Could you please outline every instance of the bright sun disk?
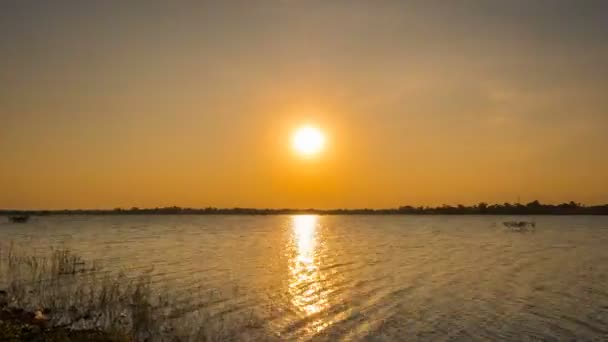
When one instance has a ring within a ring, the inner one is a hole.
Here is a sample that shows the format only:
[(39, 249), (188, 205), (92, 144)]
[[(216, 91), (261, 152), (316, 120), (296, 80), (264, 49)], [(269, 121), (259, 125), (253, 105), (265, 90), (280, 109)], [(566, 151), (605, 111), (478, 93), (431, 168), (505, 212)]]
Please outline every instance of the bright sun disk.
[(307, 156), (315, 155), (322, 151), (325, 145), (325, 137), (323, 133), (318, 129), (314, 127), (309, 126), (305, 126), (298, 129), (295, 133), (293, 137), (293, 146), (296, 151), (300, 154)]

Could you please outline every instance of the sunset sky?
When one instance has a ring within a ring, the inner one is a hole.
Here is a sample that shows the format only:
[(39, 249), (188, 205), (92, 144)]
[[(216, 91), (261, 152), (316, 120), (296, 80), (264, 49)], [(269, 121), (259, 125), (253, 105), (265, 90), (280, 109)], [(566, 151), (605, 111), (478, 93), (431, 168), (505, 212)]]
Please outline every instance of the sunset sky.
[[(391, 1), (271, 0), (219, 1), (95, 1), (1, 1), (0, 9), (0, 208), (93, 208), (177, 206), (344, 208), (516, 201), (560, 202), (573, 200), (591, 204), (608, 201), (608, 1)], [(325, 148), (315, 156), (300, 156), (292, 147), (293, 133), (304, 125), (312, 125), (324, 132)]]

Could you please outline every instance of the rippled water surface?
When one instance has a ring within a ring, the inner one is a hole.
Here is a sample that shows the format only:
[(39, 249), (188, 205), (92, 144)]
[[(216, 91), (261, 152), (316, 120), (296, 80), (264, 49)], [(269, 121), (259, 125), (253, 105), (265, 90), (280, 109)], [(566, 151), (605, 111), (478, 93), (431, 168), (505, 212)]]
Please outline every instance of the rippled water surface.
[(372, 339), (385, 340), (587, 340), (608, 341), (608, 217), (536, 217), (536, 233), (517, 233), (506, 231), (501, 223), (513, 217), (447, 216), (61, 216), (33, 218), (29, 224), (0, 223), (0, 240), (13, 242), (41, 254), (51, 246), (67, 246), (87, 259), (100, 260), (105, 269), (125, 271), (130, 274), (150, 273), (155, 286), (169, 289), (184, 314), (201, 308), (197, 295), (201, 290), (216, 289), (228, 295), (216, 304), (238, 312), (254, 311), (263, 318), (268, 329), (285, 340), (315, 339), (344, 340)]

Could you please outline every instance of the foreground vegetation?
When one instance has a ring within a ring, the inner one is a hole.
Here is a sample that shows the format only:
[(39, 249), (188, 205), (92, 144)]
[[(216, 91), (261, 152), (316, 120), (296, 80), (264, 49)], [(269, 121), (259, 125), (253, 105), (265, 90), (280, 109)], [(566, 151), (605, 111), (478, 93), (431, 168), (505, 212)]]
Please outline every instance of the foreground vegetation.
[[(55, 249), (45, 256), (30, 256), (11, 245), (0, 244), (0, 341), (225, 341), (251, 339), (264, 335), (264, 341), (273, 338), (264, 331), (262, 322), (252, 314), (235, 316), (213, 313), (204, 309), (183, 311), (171, 298), (168, 291), (160, 292), (154, 290), (149, 276), (145, 274), (130, 278), (123, 274), (111, 274), (103, 271), (99, 265), (84, 260), (67, 249)], [(202, 299), (208, 302), (217, 301), (217, 295), (208, 294)]]

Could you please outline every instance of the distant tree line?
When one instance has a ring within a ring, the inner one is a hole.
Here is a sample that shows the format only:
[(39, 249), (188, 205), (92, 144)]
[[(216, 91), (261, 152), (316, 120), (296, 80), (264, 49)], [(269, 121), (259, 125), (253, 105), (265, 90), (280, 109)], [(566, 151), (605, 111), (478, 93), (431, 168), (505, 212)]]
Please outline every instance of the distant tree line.
[(482, 202), (473, 206), (457, 205), (444, 205), (436, 207), (422, 206), (402, 206), (398, 208), (384, 209), (331, 209), (327, 210), (313, 209), (268, 209), (246, 208), (185, 208), (179, 207), (147, 208), (139, 208), (135, 207), (128, 209), (118, 208), (110, 210), (0, 210), (0, 215), (130, 215), (282, 215), (305, 214), (332, 215), (608, 215), (608, 204), (604, 205), (587, 206), (573, 201), (556, 205), (550, 204), (542, 204), (538, 200), (525, 204), (516, 203), (490, 204)]

